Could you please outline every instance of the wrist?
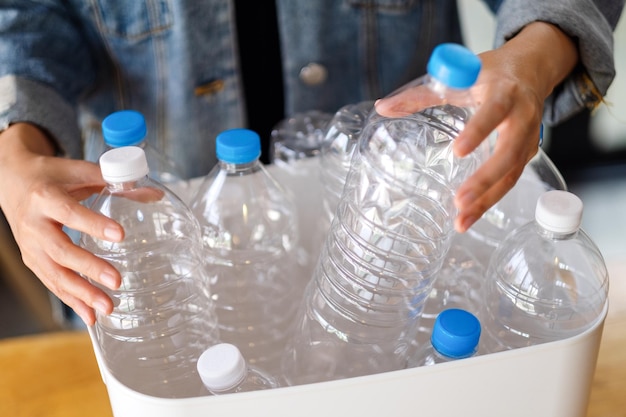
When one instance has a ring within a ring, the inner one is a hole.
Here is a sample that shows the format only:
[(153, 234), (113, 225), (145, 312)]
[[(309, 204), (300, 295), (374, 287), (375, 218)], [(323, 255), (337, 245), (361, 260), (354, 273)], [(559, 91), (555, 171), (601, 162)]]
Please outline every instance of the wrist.
[(0, 133), (0, 141), (3, 147), (3, 154), (9, 157), (17, 152), (22, 152), (24, 151), (45, 156), (55, 156), (56, 147), (54, 143), (43, 130), (32, 124), (23, 122), (19, 122), (11, 125), (6, 129)]
[(543, 99), (547, 98), (556, 86), (560, 84), (575, 68), (578, 62), (578, 52), (576, 42), (554, 24), (538, 21), (525, 26), (517, 35), (509, 40), (503, 47), (510, 54), (510, 58), (518, 63), (520, 77), (526, 79), (536, 87), (537, 94)]

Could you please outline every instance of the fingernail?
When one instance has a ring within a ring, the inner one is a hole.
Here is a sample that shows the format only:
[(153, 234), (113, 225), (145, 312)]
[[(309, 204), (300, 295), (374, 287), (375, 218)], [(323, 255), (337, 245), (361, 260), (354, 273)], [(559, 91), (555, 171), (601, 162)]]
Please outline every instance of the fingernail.
[(101, 283), (111, 289), (116, 289), (118, 288), (116, 276), (108, 271), (104, 271), (106, 272), (101, 273), (99, 277)]
[(465, 218), (462, 223), (463, 232), (467, 231), (476, 221), (478, 219), (475, 217), (472, 216)]
[(118, 228), (112, 227), (106, 227), (104, 231), (104, 235), (107, 240), (114, 241), (114, 242), (121, 241), (123, 236), (122, 235)]

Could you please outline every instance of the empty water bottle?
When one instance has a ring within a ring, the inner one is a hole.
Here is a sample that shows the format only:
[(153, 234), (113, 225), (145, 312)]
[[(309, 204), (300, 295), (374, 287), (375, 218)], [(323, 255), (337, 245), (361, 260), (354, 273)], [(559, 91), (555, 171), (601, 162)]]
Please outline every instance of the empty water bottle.
[(260, 152), (260, 138), (255, 132), (245, 129), (232, 129), (221, 133), (215, 138), (218, 163), (204, 179), (191, 206), (202, 227), (205, 257), (210, 275), (212, 292), (215, 300), (222, 341), (236, 345), (252, 365), (259, 366), (274, 374), (284, 346), (288, 324), (300, 299), (303, 287), (299, 269), (294, 252), (298, 246), (298, 232), (295, 205), (287, 193), (268, 173), (259, 160)]
[[(298, 113), (279, 122), (272, 131), (270, 147), (271, 151), (271, 162), (279, 169), (274, 171), (277, 177), (286, 189), (298, 196), (295, 202), (298, 214), (299, 228), (300, 232), (303, 237), (300, 241), (302, 250), (298, 254), (298, 261), (303, 268), (302, 277), (304, 284), (311, 278), (313, 268), (320, 252), (327, 227), (322, 214), (322, 201), (320, 197), (323, 188), (319, 180), (320, 174), (320, 158), (321, 146), (328, 123), (332, 116), (331, 114), (315, 110)], [(306, 192), (301, 191), (306, 188)]]
[(270, 389), (280, 387), (276, 379), (264, 371), (248, 364), (238, 348), (234, 345), (226, 343), (221, 343), (213, 346), (204, 351), (197, 362), (197, 366), (198, 372), (205, 386), (210, 393), (216, 395)]
[(494, 351), (518, 348), (557, 340), (576, 335), (594, 325), (601, 317), (606, 305), (608, 288), (608, 274), (602, 255), (588, 235), (580, 228), (583, 208), (582, 201), (575, 195), (566, 191), (554, 190), (542, 194), (536, 205), (535, 220), (513, 231), (494, 252), (489, 264), (484, 289), (485, 310), (482, 321), (488, 337), (488, 351)]
[(465, 158), (454, 157), (452, 143), (473, 113), (475, 106), (468, 89), (477, 78), (480, 66), (478, 57), (462, 46), (446, 44), (435, 49), (429, 63), (429, 74), (407, 87), (418, 89), (414, 93), (423, 96), (429, 107), (413, 114), (395, 117), (371, 116), (362, 131), (357, 152), (353, 157), (346, 184), (311, 283), (307, 287), (304, 304), (297, 315), (294, 334), (285, 356), (284, 371), (289, 384), (296, 384), (364, 375), (404, 368), (407, 362), (417, 330), (417, 322), (434, 279), (449, 248), (456, 211), (453, 201), (456, 188), (487, 158), (487, 143)]
[(144, 151), (137, 147), (122, 147), (105, 152), (100, 159), (102, 175), (107, 185), (93, 202), (91, 209), (115, 220), (125, 229), (125, 239), (118, 243), (101, 240), (83, 233), (80, 242), (81, 246), (116, 267), (122, 278), (121, 285), (116, 291), (101, 287), (113, 299), (114, 307), (111, 315), (98, 314), (94, 330), (107, 368), (120, 382), (137, 391), (159, 397), (189, 397), (203, 394), (203, 387), (196, 370), (196, 362), (201, 353), (218, 340), (218, 330), (210, 290), (208, 276), (205, 271), (201, 251), (200, 227), (189, 208), (171, 191), (147, 176), (149, 171)]
[(144, 116), (139, 112), (132, 110), (123, 110), (112, 113), (102, 121), (102, 133), (107, 150), (124, 146), (137, 146), (142, 148), (146, 155), (150, 171), (149, 173), (150, 177), (158, 181), (177, 193), (186, 202), (190, 196), (189, 183), (183, 177), (173, 162), (168, 159), (166, 155), (159, 151), (151, 144), (147, 141), (147, 129)]
[(330, 121), (321, 146), (320, 155), (320, 161), (321, 169), (320, 173), (324, 210), (330, 224), (333, 218), (345, 184), (353, 155), (357, 146), (359, 136), (373, 108), (374, 101), (366, 101), (355, 104), (349, 104), (339, 109)]
[(333, 118), (331, 114), (315, 110), (305, 112), (296, 114), (280, 121), (273, 129), (271, 133), (270, 147), (271, 155), (271, 162), (286, 169), (291, 169), (295, 171), (296, 175), (305, 175), (300, 172), (299, 163), (308, 159), (319, 156), (323, 139), (329, 122)]
[(481, 327), (480, 322), (476, 316), (469, 312), (461, 309), (448, 309), (442, 311), (437, 317), (433, 327), (430, 342), (423, 345), (417, 352), (414, 358), (409, 361), (408, 366), (410, 367), (427, 366), (467, 358), (473, 356), (477, 352), (481, 331)]

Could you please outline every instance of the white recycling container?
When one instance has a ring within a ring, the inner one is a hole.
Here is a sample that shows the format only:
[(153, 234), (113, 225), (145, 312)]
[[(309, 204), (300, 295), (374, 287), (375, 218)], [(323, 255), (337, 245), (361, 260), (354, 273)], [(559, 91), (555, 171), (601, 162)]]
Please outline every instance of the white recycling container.
[[(460, 415), (488, 417), (525, 417), (529, 416), (564, 417), (585, 417), (605, 319), (608, 309), (608, 303), (596, 324), (579, 335), (553, 342), (428, 366), (326, 382), (225, 395), (175, 399), (153, 397), (133, 391), (116, 380), (104, 365), (98, 345), (92, 335), (94, 351), (115, 417), (195, 417), (218, 416), (241, 417), (255, 416), (282, 417), (334, 417), (355, 416), (364, 417), (434, 415), (446, 417), (456, 417)], [(278, 181), (284, 180), (287, 187), (289, 181), (270, 165), (269, 169)]]

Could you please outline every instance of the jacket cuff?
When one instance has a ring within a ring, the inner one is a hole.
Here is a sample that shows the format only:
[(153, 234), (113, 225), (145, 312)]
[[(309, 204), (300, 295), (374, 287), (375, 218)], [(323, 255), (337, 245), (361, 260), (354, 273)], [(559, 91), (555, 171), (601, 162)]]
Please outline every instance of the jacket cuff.
[(523, 0), (521, 1), (504, 1), (498, 12), (495, 46), (499, 47), (518, 33), (527, 25), (536, 21), (548, 22), (557, 26), (566, 34), (576, 41), (579, 55), (579, 65), (552, 93), (546, 100), (544, 106), (544, 123), (552, 125), (569, 118), (584, 108), (593, 109), (601, 102), (615, 76), (613, 49), (613, 29), (605, 17), (596, 6), (589, 6), (590, 2), (575, 0), (557, 2), (541, 0)]
[(60, 155), (79, 159), (82, 155), (82, 149), (79, 129), (75, 110), (54, 90), (38, 82), (14, 75), (7, 75), (0, 78), (0, 131), (4, 130), (12, 124), (20, 122), (27, 122), (35, 125), (44, 130), (55, 143)]

